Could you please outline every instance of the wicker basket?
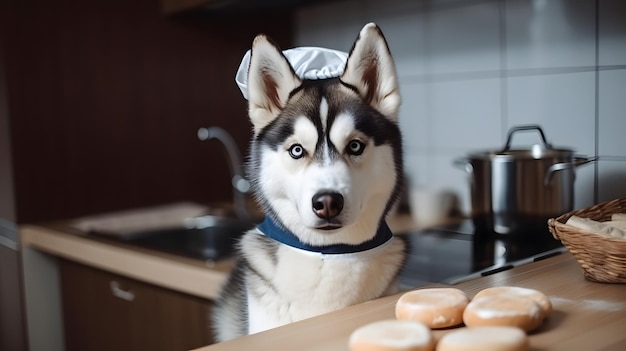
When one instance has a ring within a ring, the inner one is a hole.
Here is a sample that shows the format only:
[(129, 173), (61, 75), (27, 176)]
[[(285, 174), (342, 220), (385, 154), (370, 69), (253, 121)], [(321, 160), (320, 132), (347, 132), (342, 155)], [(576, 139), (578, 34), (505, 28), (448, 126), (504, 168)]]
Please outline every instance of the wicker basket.
[(585, 278), (591, 281), (607, 283), (626, 283), (626, 239), (615, 238), (600, 234), (581, 230), (564, 224), (570, 217), (575, 215), (579, 217), (600, 221), (606, 221), (611, 220), (611, 215), (615, 213), (626, 213), (626, 198), (613, 200), (598, 204), (588, 208), (569, 212), (558, 217), (548, 220), (549, 230), (556, 239), (561, 241), (579, 263), (583, 270)]

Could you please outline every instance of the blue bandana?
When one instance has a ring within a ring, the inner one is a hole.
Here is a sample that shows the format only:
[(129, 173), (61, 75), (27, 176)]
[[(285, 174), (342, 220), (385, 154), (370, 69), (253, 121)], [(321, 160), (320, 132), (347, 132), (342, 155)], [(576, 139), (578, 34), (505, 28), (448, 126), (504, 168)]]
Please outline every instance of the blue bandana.
[(292, 233), (287, 230), (280, 224), (275, 222), (271, 217), (267, 216), (262, 223), (258, 224), (258, 229), (268, 237), (286, 245), (303, 250), (325, 254), (340, 254), (361, 252), (375, 248), (382, 245), (387, 242), (392, 238), (392, 233), (385, 221), (381, 221), (376, 234), (373, 238), (363, 243), (357, 245), (343, 244), (336, 244), (325, 246), (316, 246), (307, 244), (302, 242)]

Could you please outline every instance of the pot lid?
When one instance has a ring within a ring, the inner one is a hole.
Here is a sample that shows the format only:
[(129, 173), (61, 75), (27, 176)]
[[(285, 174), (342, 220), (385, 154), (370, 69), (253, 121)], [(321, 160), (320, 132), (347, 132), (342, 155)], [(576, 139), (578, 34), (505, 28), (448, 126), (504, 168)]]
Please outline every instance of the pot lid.
[(515, 148), (517, 149), (489, 150), (481, 152), (472, 153), (468, 156), (472, 159), (490, 160), (495, 159), (509, 159), (513, 160), (522, 159), (540, 159), (569, 158), (573, 157), (574, 152), (572, 149), (558, 148), (547, 148), (542, 145), (536, 144), (527, 149)]
[[(542, 129), (539, 125), (524, 125), (511, 128), (508, 133), (507, 140), (504, 146), (501, 150), (488, 151), (471, 154), (469, 158), (478, 159), (538, 159), (571, 158), (573, 155), (573, 150), (564, 148), (555, 148), (548, 142)], [(538, 133), (541, 139), (542, 144), (535, 144), (526, 149), (520, 148), (511, 149), (512, 138), (515, 133), (523, 132), (525, 131), (534, 131)]]

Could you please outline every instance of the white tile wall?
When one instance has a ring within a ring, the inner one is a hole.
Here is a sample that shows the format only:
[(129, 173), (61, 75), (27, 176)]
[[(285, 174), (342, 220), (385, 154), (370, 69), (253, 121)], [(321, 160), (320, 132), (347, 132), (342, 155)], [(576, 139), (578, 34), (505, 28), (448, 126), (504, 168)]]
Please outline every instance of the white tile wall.
[(574, 202), (575, 208), (584, 208), (596, 203), (595, 198), (595, 170), (596, 164), (587, 164), (578, 167), (575, 172), (576, 177), (574, 187)]
[(431, 12), (427, 30), (428, 34), (428, 47), (431, 59), (430, 64), (431, 72), (437, 74), (456, 72), (479, 71), (500, 70), (499, 35), (499, 2), (488, 2), (476, 3), (468, 2), (465, 6), (437, 9)]
[[(541, 125), (549, 142), (556, 147), (574, 148), (577, 152), (589, 155), (595, 155), (595, 72), (583, 72), (581, 73), (553, 74), (513, 77), (508, 77), (508, 118), (507, 129), (513, 126), (530, 123)], [(541, 140), (536, 133), (516, 133), (514, 139), (515, 145), (531, 145)]]
[(599, 168), (598, 183), (599, 202), (606, 201), (616, 198), (626, 198), (626, 188), (625, 184), (626, 172), (626, 161), (615, 161), (605, 160), (599, 162), (598, 167)]
[(510, 0), (505, 2), (505, 10), (507, 61), (507, 68), (512, 69), (560, 67), (591, 66), (595, 65), (595, 1), (586, 0)]
[(403, 83), (400, 78), (400, 89), (402, 93), (402, 103), (399, 114), (403, 117), (399, 120), (401, 130), (405, 132), (404, 141), (404, 147), (408, 150), (416, 151), (429, 149), (433, 143), (432, 129), (431, 125), (433, 121), (430, 117), (429, 110), (430, 92), (427, 85), (422, 83)]
[[(403, 96), (403, 105), (400, 111), (400, 124), (405, 136), (405, 167), (412, 186), (450, 187), (460, 194), (464, 210), (469, 211), (469, 191), (465, 173), (452, 165), (453, 160), (478, 149), (502, 147), (511, 125), (538, 123), (543, 126), (549, 141), (556, 145), (572, 148), (584, 155), (600, 155), (600, 162), (577, 168), (575, 207), (584, 207), (596, 202), (626, 195), (626, 94), (626, 2), (619, 0), (385, 0), (328, 2), (296, 11), (296, 45), (319, 45), (348, 51), (363, 24), (376, 21), (385, 33), (396, 62)], [(538, 140), (531, 134), (516, 137), (515, 142), (527, 144)], [(599, 21), (596, 28), (596, 7)]]
[(390, 49), (394, 55), (395, 62), (398, 72), (402, 72), (402, 77), (423, 75), (428, 72), (428, 54), (427, 45), (428, 39), (426, 30), (428, 21), (427, 13), (421, 12), (402, 12), (389, 14), (385, 14), (382, 9), (375, 8), (371, 8), (372, 14), (370, 17), (385, 33), (397, 33), (397, 35), (385, 35)]
[(606, 156), (617, 156), (626, 157), (626, 68), (619, 70), (599, 71), (599, 131), (598, 135), (599, 145), (599, 155)]
[(598, 202), (626, 196), (626, 140), (624, 136), (626, 131), (626, 4), (623, 0), (601, 0), (598, 4), (599, 17), (598, 34), (598, 60), (601, 67), (610, 68), (619, 64), (621, 69), (600, 71), (598, 77), (598, 153), (602, 159), (598, 162), (597, 182), (598, 186)]
[(431, 107), (430, 112), (433, 139), (432, 144), (435, 150), (464, 153), (470, 150), (494, 148), (501, 144), (500, 132), (501, 128), (500, 109), (500, 81), (496, 79), (478, 79), (446, 82), (435, 82), (431, 84), (432, 92), (430, 102)]
[(599, 65), (626, 65), (626, 2), (622, 0), (601, 0), (599, 3)]

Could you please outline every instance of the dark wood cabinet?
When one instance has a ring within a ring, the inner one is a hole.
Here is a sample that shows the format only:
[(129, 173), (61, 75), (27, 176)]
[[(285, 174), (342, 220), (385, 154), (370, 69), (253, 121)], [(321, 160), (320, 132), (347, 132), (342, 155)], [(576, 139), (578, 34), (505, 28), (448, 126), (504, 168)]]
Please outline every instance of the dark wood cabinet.
[[(24, 314), (22, 308), (22, 285), (20, 273), (19, 252), (2, 244), (1, 236), (0, 238), (0, 350), (25, 351), (28, 349), (26, 339)], [(1, 223), (0, 224), (0, 230), (2, 230)]]
[(179, 14), (187, 12), (238, 12), (247, 12), (272, 11), (290, 9), (331, 0), (265, 0), (261, 1), (253, 0), (231, 0), (227, 1), (219, 0), (161, 0), (161, 9), (164, 14), (170, 15)]
[(66, 346), (66, 351), (81, 350), (97, 351), (102, 350), (126, 350), (177, 351), (188, 350), (211, 344), (213, 340), (210, 318), (212, 303), (207, 300), (162, 288), (66, 260), (59, 260)]
[[(79, 217), (86, 215), (184, 201), (203, 203), (227, 202), (232, 198), (228, 161), (219, 142), (200, 142), (195, 135), (199, 127), (219, 126), (229, 131), (242, 150), (246, 150), (251, 134), (246, 103), (233, 79), (243, 56), (257, 33), (267, 33), (286, 49), (292, 43), (293, 21), (289, 10), (281, 9), (263, 13), (189, 13), (164, 16), (160, 9), (160, 0), (98, 0), (85, 2), (68, 0), (0, 0), (0, 218), (17, 224), (36, 223)], [(209, 302), (116, 277), (120, 288), (132, 289), (136, 297), (133, 302), (120, 301), (110, 294), (110, 276), (98, 271), (63, 264), (65, 310), (68, 350), (182, 350), (210, 343)], [(57, 320), (56, 284), (50, 297), (24, 283), (25, 295), (21, 295), (22, 279), (36, 282), (31, 286), (40, 287), (37, 268), (48, 267), (47, 257), (40, 262), (37, 252), (28, 273), (21, 277), (20, 250), (0, 248), (0, 350), (58, 350), (62, 341), (57, 327), (46, 322)]]
[(234, 80), (239, 65), (257, 33), (267, 33), (284, 48), (291, 46), (293, 22), (288, 11), (278, 10), (267, 13), (193, 13), (165, 17), (159, 10), (160, 0), (98, 0), (85, 2), (68, 0), (0, 0), (0, 69), (6, 77), (0, 91), (0, 113), (5, 115), (6, 123), (0, 125), (0, 147), (10, 146), (10, 168), (0, 168), (0, 208), (11, 194), (2, 192), (2, 180), (5, 173), (13, 178), (12, 191), (15, 195), (15, 221), (20, 224), (74, 218), (86, 215), (184, 201), (203, 203), (223, 202), (232, 199), (228, 161), (218, 141), (201, 142), (195, 135), (199, 127), (220, 126), (230, 133), (241, 150), (245, 150), (252, 135), (247, 112), (247, 104)]

